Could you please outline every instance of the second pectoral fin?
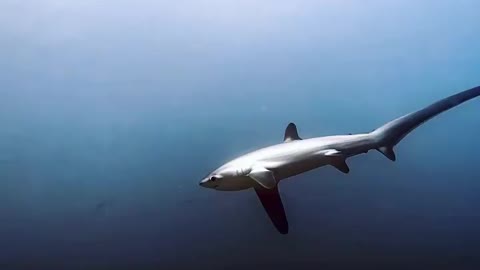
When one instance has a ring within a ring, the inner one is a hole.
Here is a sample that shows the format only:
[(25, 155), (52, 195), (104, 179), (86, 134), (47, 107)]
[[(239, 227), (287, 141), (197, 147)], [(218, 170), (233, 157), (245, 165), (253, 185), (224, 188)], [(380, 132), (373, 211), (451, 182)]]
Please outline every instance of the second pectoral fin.
[(346, 174), (348, 174), (350, 170), (347, 164), (346, 163), (345, 159), (341, 157), (332, 158), (330, 162), (331, 165), (336, 168), (340, 171)]
[(256, 182), (263, 187), (267, 189), (273, 189), (276, 185), (277, 183), (275, 178), (273, 172), (265, 168), (261, 167), (254, 167), (250, 173), (247, 175), (251, 178)]

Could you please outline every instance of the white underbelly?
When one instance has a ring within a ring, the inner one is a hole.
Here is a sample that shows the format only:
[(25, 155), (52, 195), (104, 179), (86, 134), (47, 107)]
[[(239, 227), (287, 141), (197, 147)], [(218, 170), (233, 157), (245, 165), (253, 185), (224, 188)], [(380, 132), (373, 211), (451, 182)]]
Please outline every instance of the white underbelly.
[(275, 176), (278, 181), (300, 174), (309, 171), (329, 164), (324, 157), (318, 156), (312, 156), (307, 158), (288, 163), (278, 167), (275, 171)]

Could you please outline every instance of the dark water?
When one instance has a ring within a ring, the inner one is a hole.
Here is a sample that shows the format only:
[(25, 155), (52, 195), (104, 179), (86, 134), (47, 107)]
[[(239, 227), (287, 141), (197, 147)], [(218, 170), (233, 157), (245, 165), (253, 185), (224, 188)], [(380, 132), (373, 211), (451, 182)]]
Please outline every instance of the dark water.
[(290, 224), (290, 235), (277, 234), (252, 191), (227, 193), (199, 188), (198, 180), (229, 159), (259, 147), (280, 142), (289, 121), (297, 123), (301, 137), (366, 132), (394, 118), (446, 96), (480, 84), (479, 2), (475, 1), (303, 1), (6, 1), (0, 2), (0, 269), (251, 269), (255, 266), (280, 269), (382, 268), (417, 269), (478, 269), (480, 265), (480, 173), (478, 156), (480, 132), (480, 100), (474, 100), (436, 118), (406, 138), (397, 148), (398, 162), (392, 163), (376, 152), (350, 159), (351, 174), (345, 175), (328, 166), (281, 183), (280, 187)]

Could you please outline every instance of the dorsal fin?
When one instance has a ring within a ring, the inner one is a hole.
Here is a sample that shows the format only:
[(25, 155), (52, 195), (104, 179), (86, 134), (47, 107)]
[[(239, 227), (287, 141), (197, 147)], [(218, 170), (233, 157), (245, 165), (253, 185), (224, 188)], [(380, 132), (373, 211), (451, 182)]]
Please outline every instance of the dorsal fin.
[(289, 123), (285, 131), (284, 140), (284, 142), (288, 142), (296, 140), (301, 140), (301, 138), (299, 137), (296, 125), (293, 123)]

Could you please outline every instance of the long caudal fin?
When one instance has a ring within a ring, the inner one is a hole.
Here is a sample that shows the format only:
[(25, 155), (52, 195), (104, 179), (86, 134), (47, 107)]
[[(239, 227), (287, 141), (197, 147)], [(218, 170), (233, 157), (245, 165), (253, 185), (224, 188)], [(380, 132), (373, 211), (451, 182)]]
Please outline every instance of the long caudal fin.
[(407, 135), (416, 128), (427, 121), (443, 112), (448, 110), (476, 97), (480, 96), (480, 86), (478, 86), (443, 99), (423, 109), (406, 115), (389, 122), (370, 133), (372, 134), (379, 147), (376, 149), (388, 158), (395, 162), (396, 158), (393, 147), (397, 144)]

